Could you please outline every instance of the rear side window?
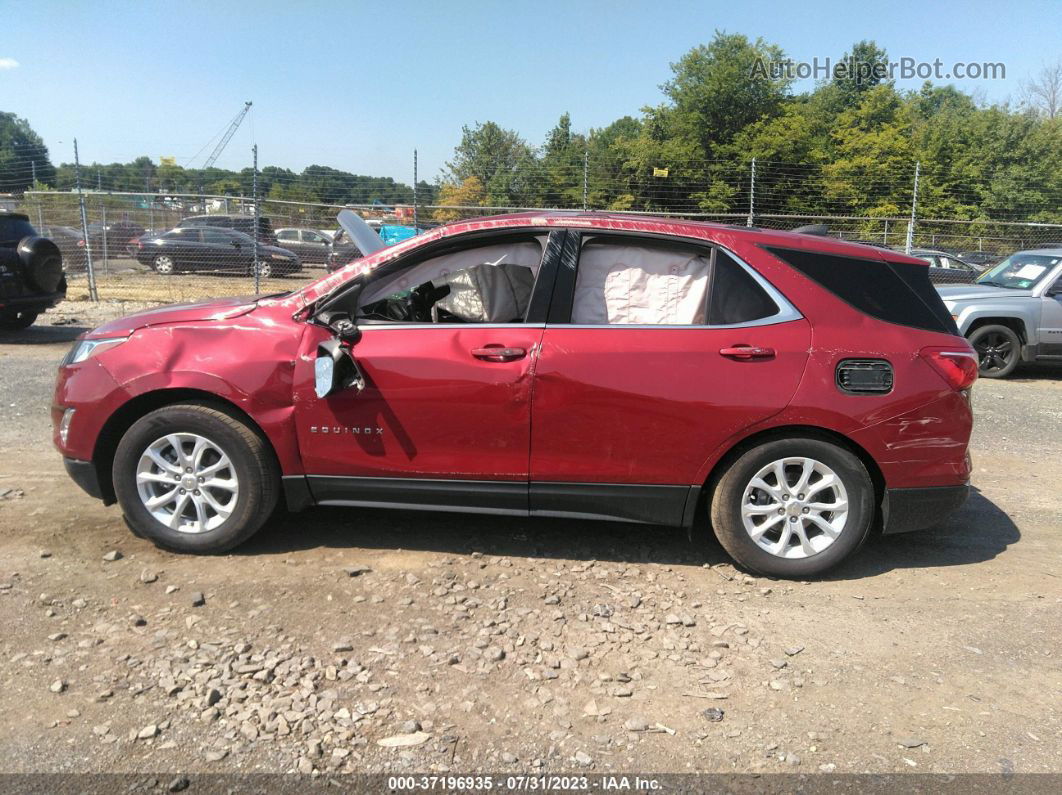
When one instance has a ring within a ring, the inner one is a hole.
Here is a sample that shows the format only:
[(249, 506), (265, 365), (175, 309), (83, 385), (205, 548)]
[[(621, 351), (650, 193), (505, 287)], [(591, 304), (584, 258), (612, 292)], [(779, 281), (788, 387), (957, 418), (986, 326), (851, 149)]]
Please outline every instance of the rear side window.
[(709, 325), (729, 325), (749, 322), (773, 316), (779, 312), (779, 308), (757, 281), (725, 252), (717, 249), (715, 256), (712, 283), (710, 291)]
[(16, 242), (25, 237), (35, 235), (36, 233), (33, 227), (26, 219), (14, 216), (4, 216), (0, 215), (0, 241), (5, 243)]
[(820, 252), (772, 247), (764, 247), (771, 253), (796, 269), (861, 312), (886, 322), (931, 331), (957, 334), (957, 327), (930, 281), (927, 266), (910, 263), (881, 261), (834, 255)]

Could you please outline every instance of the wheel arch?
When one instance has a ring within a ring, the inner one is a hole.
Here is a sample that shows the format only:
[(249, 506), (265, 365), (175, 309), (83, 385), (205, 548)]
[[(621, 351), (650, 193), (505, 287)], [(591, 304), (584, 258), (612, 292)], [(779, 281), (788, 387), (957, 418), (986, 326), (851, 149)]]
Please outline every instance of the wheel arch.
[[(791, 424), (762, 429), (736, 441), (719, 457), (712, 467), (701, 488), (697, 516), (705, 516), (719, 480), (733, 462), (747, 451), (766, 442), (796, 437), (810, 438), (830, 443), (847, 450), (857, 457), (867, 470), (874, 488), (875, 518), (875, 529), (881, 529), (886, 518), (883, 512), (888, 509), (885, 503), (885, 478), (878, 464), (866, 449), (847, 436), (837, 431), (819, 426)], [(692, 538), (695, 526), (707, 527), (707, 522), (700, 523), (693, 521), (689, 529)]]
[(150, 412), (169, 405), (188, 403), (206, 406), (227, 414), (245, 424), (260, 438), (272, 455), (279, 471), (280, 465), (275, 448), (270, 438), (253, 418), (231, 401), (210, 392), (193, 388), (165, 388), (139, 394), (120, 406), (106, 421), (97, 437), (92, 459), (97, 475), (104, 504), (108, 506), (117, 502), (112, 479), (112, 465), (117, 447), (122, 437), (135, 422)]
[(1025, 319), (1018, 316), (999, 316), (985, 315), (973, 319), (964, 334), (968, 339), (977, 329), (991, 325), (999, 325), (1009, 328), (1017, 334), (1022, 345), (1029, 345), (1029, 338)]

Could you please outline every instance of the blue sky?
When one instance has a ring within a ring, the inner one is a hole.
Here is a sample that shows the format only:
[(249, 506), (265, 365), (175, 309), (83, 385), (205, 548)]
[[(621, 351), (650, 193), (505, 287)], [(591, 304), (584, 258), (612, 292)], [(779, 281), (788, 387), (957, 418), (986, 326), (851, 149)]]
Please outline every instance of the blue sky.
[[(141, 154), (176, 156), (181, 164), (200, 166), (211, 148), (200, 151), (250, 98), (255, 107), (217, 165), (237, 169), (250, 164), (251, 142), (258, 142), (261, 165), (280, 165), (299, 170), (312, 163), (411, 181), (413, 148), (420, 149), (420, 178), (433, 179), (459, 140), (461, 125), (492, 119), (539, 145), (562, 111), (570, 112), (576, 130), (598, 127), (661, 100), (660, 86), (670, 75), (669, 65), (692, 46), (709, 41), (716, 29), (764, 37), (798, 61), (839, 56), (859, 39), (874, 39), (897, 59), (1006, 63), (1006, 81), (960, 80), (955, 84), (991, 102), (1017, 98), (1021, 80), (1062, 56), (1062, 4), (1059, 0), (853, 3), (848, 0), (786, 2), (575, 0), (522, 3), (455, 0), (440, 2), (277, 2), (124, 2), (36, 0), (17, 4), (17, 13), (6, 14), (0, 50), (0, 108), (28, 118), (50, 147), (55, 162), (72, 160), (72, 139), (77, 136), (83, 161), (125, 161)], [(917, 88), (917, 79), (899, 85)]]

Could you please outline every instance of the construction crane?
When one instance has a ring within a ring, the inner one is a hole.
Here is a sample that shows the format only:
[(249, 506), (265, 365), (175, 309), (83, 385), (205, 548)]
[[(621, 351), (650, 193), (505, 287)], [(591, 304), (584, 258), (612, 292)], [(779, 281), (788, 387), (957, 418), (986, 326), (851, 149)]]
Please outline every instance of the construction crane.
[(204, 164), (203, 171), (212, 167), (235, 133), (252, 106), (252, 102), (248, 101), (243, 108), (232, 121), (227, 130)]

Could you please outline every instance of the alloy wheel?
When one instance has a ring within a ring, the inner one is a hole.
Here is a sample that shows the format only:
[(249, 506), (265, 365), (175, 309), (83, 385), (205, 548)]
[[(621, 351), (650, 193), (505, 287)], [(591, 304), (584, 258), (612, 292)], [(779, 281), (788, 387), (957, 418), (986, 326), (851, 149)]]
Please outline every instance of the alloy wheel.
[(774, 461), (761, 468), (746, 485), (741, 502), (741, 518), (745, 530), (756, 545), (773, 556), (789, 559), (802, 559), (821, 553), (835, 542), (845, 528), (849, 515), (848, 495), (842, 480), (830, 467), (815, 459), (803, 457), (790, 457)]
[(201, 533), (213, 530), (225, 522), (235, 508), (239, 495), (239, 483), (235, 469), (229, 457), (219, 445), (206, 437), (192, 433), (173, 433), (157, 439), (142, 452), (136, 470), (136, 487), (143, 505), (156, 520), (173, 530), (184, 533)]
[(173, 274), (174, 268), (174, 264), (172, 258), (167, 255), (157, 256), (154, 262), (155, 269), (157, 273), (165, 275)]
[(1015, 354), (1015, 349), (1012, 341), (1006, 335), (996, 332), (991, 332), (981, 337), (974, 346), (979, 358), (979, 369), (981, 373), (994, 373), (1005, 369), (1010, 363), (1012, 358)]

